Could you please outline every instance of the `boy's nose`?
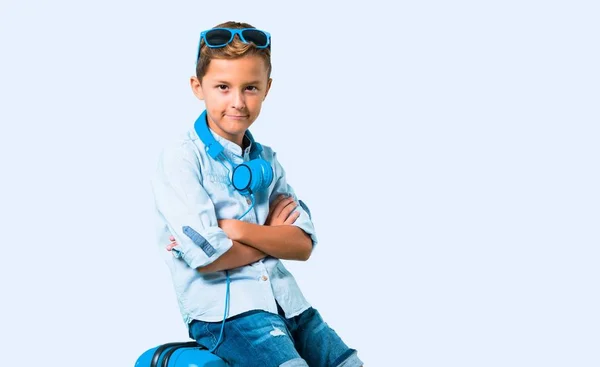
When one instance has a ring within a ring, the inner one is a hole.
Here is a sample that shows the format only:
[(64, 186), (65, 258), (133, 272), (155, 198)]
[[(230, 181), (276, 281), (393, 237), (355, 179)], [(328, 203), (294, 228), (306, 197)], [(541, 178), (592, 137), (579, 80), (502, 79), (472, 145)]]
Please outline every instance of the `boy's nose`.
[(243, 93), (237, 92), (238, 93), (233, 93), (232, 97), (232, 101), (231, 103), (233, 108), (237, 109), (241, 109), (245, 107), (245, 102), (244, 98)]

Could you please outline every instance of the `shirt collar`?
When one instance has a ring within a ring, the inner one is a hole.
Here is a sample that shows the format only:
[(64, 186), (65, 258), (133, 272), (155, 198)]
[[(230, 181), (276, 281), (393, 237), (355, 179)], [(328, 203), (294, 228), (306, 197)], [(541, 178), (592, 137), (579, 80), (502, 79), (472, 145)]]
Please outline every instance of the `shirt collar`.
[[(223, 146), (225, 152), (236, 155), (236, 156), (243, 157), (250, 154), (252, 150), (257, 148), (257, 144), (251, 134), (247, 129), (243, 138), (243, 144), (245, 147), (243, 151), (241, 147), (235, 143), (227, 139), (222, 137), (216, 133), (209, 127), (210, 132), (217, 142)], [(193, 127), (190, 132), (195, 139), (201, 141), (197, 133)]]

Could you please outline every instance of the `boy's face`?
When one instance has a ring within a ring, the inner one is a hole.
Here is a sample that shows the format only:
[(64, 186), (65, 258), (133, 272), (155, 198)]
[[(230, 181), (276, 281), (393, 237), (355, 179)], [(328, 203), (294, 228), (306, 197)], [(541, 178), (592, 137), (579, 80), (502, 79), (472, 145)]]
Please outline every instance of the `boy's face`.
[(209, 127), (219, 135), (241, 146), (245, 132), (256, 119), (260, 112), (262, 103), (271, 87), (271, 80), (268, 76), (266, 63), (258, 56), (254, 55), (231, 60), (223, 59), (212, 59), (206, 73), (200, 82), (195, 76), (190, 79), (193, 92), (200, 100), (204, 100), (206, 108)]

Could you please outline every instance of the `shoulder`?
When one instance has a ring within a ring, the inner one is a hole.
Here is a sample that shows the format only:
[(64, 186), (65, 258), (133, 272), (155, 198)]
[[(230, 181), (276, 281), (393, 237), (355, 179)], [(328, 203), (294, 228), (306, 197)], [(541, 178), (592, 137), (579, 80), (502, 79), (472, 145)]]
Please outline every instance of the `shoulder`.
[(262, 150), (261, 157), (266, 160), (273, 163), (278, 163), (278, 154), (276, 150), (270, 145), (266, 145), (261, 143)]
[(198, 140), (197, 136), (190, 131), (185, 132), (180, 134), (175, 138), (165, 144), (159, 154), (159, 162), (162, 164), (175, 165), (187, 162), (190, 163), (199, 163), (199, 155), (198, 157), (199, 150), (196, 144), (201, 141)]
[(260, 144), (262, 148), (262, 152), (261, 154), (263, 159), (268, 160), (266, 161), (271, 161), (275, 159), (276, 153), (271, 146), (260, 143)]
[(285, 175), (285, 170), (278, 158), (277, 152), (271, 146), (262, 144), (261, 145), (263, 149), (261, 155), (262, 158), (269, 162), (272, 168), (275, 177), (280, 177)]

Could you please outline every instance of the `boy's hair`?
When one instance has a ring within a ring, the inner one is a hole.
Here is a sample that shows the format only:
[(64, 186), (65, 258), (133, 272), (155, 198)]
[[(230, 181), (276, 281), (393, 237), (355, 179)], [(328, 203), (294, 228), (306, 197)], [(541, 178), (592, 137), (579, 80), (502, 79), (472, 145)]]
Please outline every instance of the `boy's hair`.
[[(211, 48), (206, 46), (203, 40), (200, 40), (200, 56), (197, 61), (196, 72), (197, 79), (201, 81), (207, 70), (212, 59), (236, 59), (250, 55), (258, 55), (264, 60), (268, 70), (268, 77), (270, 78), (272, 68), (270, 47), (259, 49), (252, 43), (243, 43), (236, 34), (234, 38), (230, 43), (223, 47), (217, 48)], [(249, 24), (240, 22), (229, 21), (218, 25), (212, 28), (230, 28), (234, 29), (251, 28), (256, 28)]]

